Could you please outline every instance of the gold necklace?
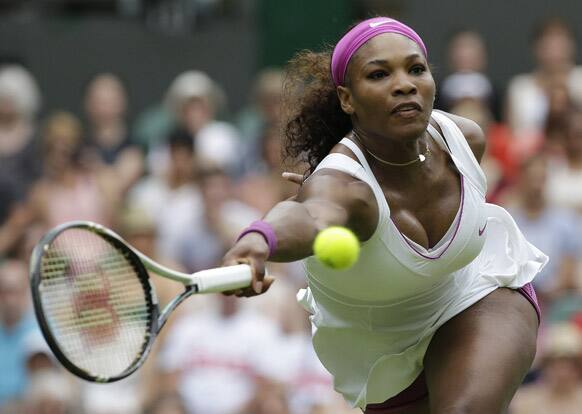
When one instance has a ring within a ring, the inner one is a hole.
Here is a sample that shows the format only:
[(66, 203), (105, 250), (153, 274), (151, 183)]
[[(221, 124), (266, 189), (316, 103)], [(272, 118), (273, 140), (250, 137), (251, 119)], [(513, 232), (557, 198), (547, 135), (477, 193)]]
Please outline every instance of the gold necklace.
[(399, 167), (404, 167), (418, 162), (423, 163), (431, 153), (428, 143), (428, 140), (425, 141), (426, 146), (425, 150), (425, 154), (418, 154), (417, 158), (414, 159), (408, 162), (402, 163), (396, 163), (385, 160), (376, 155), (363, 145), (356, 131), (353, 131), (354, 136), (362, 145), (367, 153), (371, 155), (375, 159), (380, 162), (387, 165)]

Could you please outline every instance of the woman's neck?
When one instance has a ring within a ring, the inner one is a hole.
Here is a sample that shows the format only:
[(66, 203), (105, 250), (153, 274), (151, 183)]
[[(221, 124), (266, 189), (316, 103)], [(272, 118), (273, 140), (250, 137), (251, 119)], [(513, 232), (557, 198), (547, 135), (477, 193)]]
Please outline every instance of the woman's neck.
[(418, 137), (413, 139), (397, 140), (379, 136), (372, 136), (357, 128), (354, 128), (353, 137), (360, 143), (364, 150), (380, 163), (388, 167), (401, 168), (417, 163), (425, 156), (426, 148), (426, 141), (424, 132)]

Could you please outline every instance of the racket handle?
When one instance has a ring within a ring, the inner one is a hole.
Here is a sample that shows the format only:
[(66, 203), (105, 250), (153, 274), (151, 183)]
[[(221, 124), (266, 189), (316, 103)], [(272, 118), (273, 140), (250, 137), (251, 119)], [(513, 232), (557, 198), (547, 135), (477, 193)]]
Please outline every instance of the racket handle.
[(198, 293), (213, 293), (244, 288), (250, 286), (252, 279), (252, 271), (250, 266), (245, 264), (229, 266), (200, 271), (193, 274), (192, 277), (193, 282), (198, 286)]

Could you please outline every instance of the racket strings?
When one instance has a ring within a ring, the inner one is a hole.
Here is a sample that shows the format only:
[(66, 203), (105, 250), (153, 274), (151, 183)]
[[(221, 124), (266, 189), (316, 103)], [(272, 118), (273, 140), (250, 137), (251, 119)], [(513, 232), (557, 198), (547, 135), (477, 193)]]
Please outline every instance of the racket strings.
[(41, 299), (44, 313), (53, 335), (65, 357), (74, 365), (94, 376), (107, 378), (121, 375), (140, 357), (147, 344), (152, 315), (147, 291), (139, 277), (139, 272), (128, 253), (119, 249), (102, 237), (86, 229), (68, 229), (58, 235), (46, 249), (41, 262)]

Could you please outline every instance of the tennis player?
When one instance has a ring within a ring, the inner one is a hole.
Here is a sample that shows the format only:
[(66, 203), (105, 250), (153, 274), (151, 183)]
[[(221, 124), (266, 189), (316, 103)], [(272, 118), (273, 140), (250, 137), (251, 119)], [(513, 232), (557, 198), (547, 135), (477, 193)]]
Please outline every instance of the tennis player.
[[(286, 153), (309, 162), (311, 174), (300, 187), (296, 200), (279, 203), (260, 221), (246, 229), (224, 259), (224, 265), (249, 262), (255, 273), (252, 288), (233, 292), (240, 297), (263, 293), (273, 281), (265, 275), (265, 262), (303, 260), (310, 288), (299, 292), (299, 301), (311, 314), (314, 347), (323, 364), (334, 375), (334, 386), (351, 404), (367, 413), (495, 414), (504, 412), (531, 364), (535, 350), (540, 311), (530, 282), (548, 260), (545, 255), (527, 242), (509, 214), (500, 207), (485, 203), (486, 179), (479, 165), (485, 146), (484, 134), (473, 121), (434, 110), (435, 86), (424, 43), (413, 29), (391, 18), (379, 17), (358, 23), (341, 38), (331, 53), (302, 52), (290, 64), (286, 108), (291, 112), (286, 125)], [(347, 271), (334, 271), (321, 265), (313, 256), (312, 245), (317, 232), (333, 224), (351, 228), (363, 244), (359, 261)]]

